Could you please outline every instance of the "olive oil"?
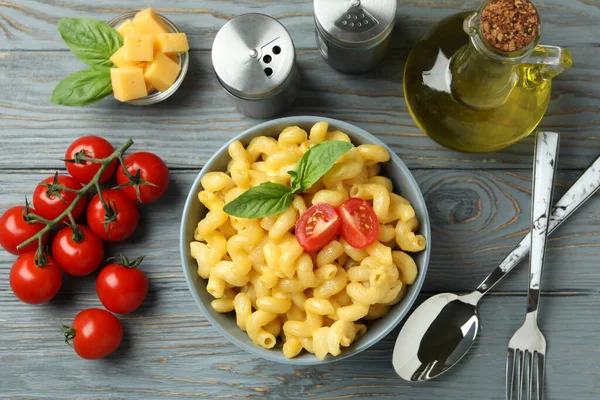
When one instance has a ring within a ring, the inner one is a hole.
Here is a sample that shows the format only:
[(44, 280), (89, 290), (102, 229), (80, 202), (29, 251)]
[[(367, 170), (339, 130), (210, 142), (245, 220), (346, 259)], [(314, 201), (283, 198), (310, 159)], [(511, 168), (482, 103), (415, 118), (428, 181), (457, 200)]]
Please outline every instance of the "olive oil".
[[(508, 147), (534, 131), (542, 118), (549, 104), (551, 88), (551, 78), (569, 67), (572, 61), (569, 51), (552, 47), (561, 51), (559, 67), (548, 67), (540, 62), (528, 63), (525, 58), (504, 59), (496, 54), (486, 54), (488, 49), (478, 48), (476, 40), (468, 34), (467, 22), (477, 14), (461, 13), (444, 19), (422, 40), (413, 48), (407, 61), (404, 77), (404, 91), (409, 110), (418, 126), (434, 140), (447, 147), (468, 152), (489, 152)], [(537, 46), (534, 51), (538, 60), (545, 60), (546, 46)]]

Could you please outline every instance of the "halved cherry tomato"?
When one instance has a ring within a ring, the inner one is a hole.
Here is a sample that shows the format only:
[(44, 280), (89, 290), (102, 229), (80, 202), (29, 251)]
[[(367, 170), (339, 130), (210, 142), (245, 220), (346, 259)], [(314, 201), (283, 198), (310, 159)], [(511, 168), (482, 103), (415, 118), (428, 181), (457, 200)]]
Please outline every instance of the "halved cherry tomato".
[(42, 304), (52, 299), (58, 292), (62, 283), (62, 273), (59, 267), (53, 259), (46, 254), (44, 266), (38, 266), (36, 258), (36, 251), (31, 251), (20, 256), (14, 263), (9, 276), (9, 282), (15, 296), (25, 303), (32, 304)]
[(333, 240), (340, 232), (342, 222), (335, 210), (331, 205), (323, 203), (324, 204), (317, 204), (312, 206), (302, 214), (296, 224), (295, 231), (295, 235), (299, 244), (308, 252), (314, 252), (321, 249)]
[(52, 242), (52, 254), (54, 259), (64, 271), (73, 276), (84, 276), (89, 274), (96, 270), (102, 262), (104, 257), (104, 244), (87, 226), (77, 226), (77, 232), (73, 231), (72, 227), (68, 226), (59, 231)]
[(341, 218), (342, 226), (341, 232), (342, 236), (352, 247), (359, 248), (363, 248), (368, 246), (374, 242), (378, 236), (379, 232), (379, 221), (371, 205), (362, 199), (356, 198), (351, 198), (338, 208), (337, 212)]
[[(59, 190), (58, 193), (49, 193), (49, 187), (45, 185), (52, 185), (56, 177), (52, 176), (47, 178), (35, 188), (33, 199), (33, 203), (38, 215), (49, 220), (53, 220), (68, 208), (77, 196), (75, 193), (65, 190)], [(74, 190), (78, 190), (82, 188), (81, 184), (72, 177), (60, 174), (57, 178), (57, 183), (67, 188)], [(85, 209), (86, 199), (84, 196), (72, 210), (73, 217), (77, 219), (82, 215)], [(70, 218), (66, 217), (62, 221), (67, 222)]]
[[(84, 184), (89, 183), (94, 177), (100, 168), (101, 164), (88, 161), (77, 161), (78, 154), (82, 153), (86, 156), (90, 158), (102, 159), (111, 156), (114, 151), (113, 147), (109, 142), (102, 138), (97, 136), (84, 136), (74, 141), (67, 150), (65, 156), (65, 160), (74, 160), (77, 162), (65, 162), (65, 165), (70, 175), (78, 181)], [(117, 160), (115, 159), (104, 171), (100, 179), (100, 183), (104, 183), (110, 179), (114, 173), (117, 167)]]
[[(17, 246), (23, 242), (36, 234), (46, 226), (41, 223), (28, 223), (24, 218), (25, 206), (16, 206), (7, 210), (0, 218), (0, 245), (7, 251), (12, 254), (23, 254), (30, 251), (36, 251), (39, 242), (35, 241), (21, 249), (17, 250)], [(43, 243), (45, 244), (49, 235), (45, 234), (43, 238)], [(34, 209), (30, 208), (30, 212), (35, 213)]]
[(137, 227), (139, 220), (139, 213), (135, 204), (124, 194), (118, 190), (108, 190), (102, 192), (102, 197), (104, 201), (104, 206), (97, 193), (90, 201), (87, 211), (87, 220), (89, 228), (100, 238), (107, 241), (120, 241), (126, 239), (134, 233)]
[(72, 327), (62, 326), (66, 341), (73, 340), (73, 346), (77, 354), (82, 358), (91, 360), (104, 357), (114, 352), (118, 348), (122, 341), (123, 337), (123, 329), (120, 321), (112, 314), (105, 310), (97, 308), (91, 308), (80, 312), (73, 320)]

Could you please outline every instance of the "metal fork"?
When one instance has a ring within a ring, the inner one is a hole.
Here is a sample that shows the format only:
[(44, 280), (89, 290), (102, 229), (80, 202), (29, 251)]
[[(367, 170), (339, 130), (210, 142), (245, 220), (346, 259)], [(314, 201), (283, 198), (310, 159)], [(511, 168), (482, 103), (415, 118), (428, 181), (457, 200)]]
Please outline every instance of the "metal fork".
[(516, 399), (543, 400), (546, 345), (546, 340), (537, 325), (537, 318), (542, 274), (548, 230), (552, 193), (558, 153), (559, 135), (551, 132), (540, 132), (536, 137), (536, 146), (534, 168), (532, 200), (532, 215), (530, 267), (527, 312), (524, 324), (518, 329), (509, 342), (506, 370), (506, 400)]

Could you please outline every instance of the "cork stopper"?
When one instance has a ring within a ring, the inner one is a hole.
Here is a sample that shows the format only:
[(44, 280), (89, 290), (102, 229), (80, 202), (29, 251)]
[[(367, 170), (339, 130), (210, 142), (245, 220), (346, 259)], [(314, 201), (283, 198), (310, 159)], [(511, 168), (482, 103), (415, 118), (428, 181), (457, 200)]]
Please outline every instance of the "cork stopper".
[(539, 16), (533, 4), (528, 0), (490, 0), (481, 13), (481, 30), (484, 38), (489, 45), (501, 51), (510, 52), (521, 50), (527, 46), (536, 38), (539, 28)]

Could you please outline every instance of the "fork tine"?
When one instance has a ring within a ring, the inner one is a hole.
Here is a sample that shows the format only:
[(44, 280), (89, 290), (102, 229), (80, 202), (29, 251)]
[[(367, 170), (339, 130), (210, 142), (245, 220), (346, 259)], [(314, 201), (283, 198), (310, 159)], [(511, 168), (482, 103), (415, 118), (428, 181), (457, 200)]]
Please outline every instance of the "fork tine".
[(533, 386), (534, 364), (534, 359), (535, 353), (531, 353), (530, 351), (525, 351), (525, 359), (527, 370), (527, 380), (526, 395), (527, 400), (532, 400), (533, 394)]
[(544, 389), (545, 367), (545, 357), (543, 354), (537, 353), (537, 392), (538, 390), (537, 400), (543, 400)]
[(525, 367), (525, 352), (521, 351), (522, 350), (517, 350), (517, 354), (519, 354), (519, 363), (517, 364), (519, 375), (518, 385), (517, 388), (518, 392), (517, 393), (517, 400), (523, 400), (523, 375)]
[[(514, 380), (516, 357), (516, 350), (509, 348), (507, 356), (506, 371), (506, 400), (512, 400), (513, 396), (514, 388)], [(512, 366), (511, 363), (511, 358), (512, 360)]]

